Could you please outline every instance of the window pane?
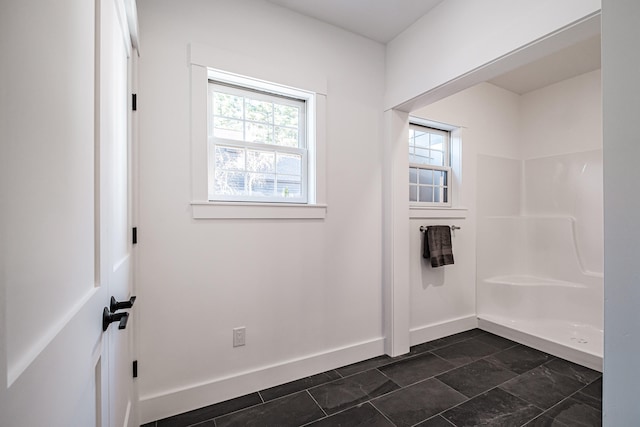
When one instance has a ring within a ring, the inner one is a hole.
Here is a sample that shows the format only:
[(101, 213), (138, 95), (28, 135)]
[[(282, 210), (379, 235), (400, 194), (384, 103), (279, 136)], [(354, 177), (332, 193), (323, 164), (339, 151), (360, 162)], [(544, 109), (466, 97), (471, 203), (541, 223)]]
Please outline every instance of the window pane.
[(420, 186), (419, 189), (419, 201), (422, 202), (433, 202), (433, 187), (427, 186)]
[(445, 203), (447, 202), (447, 191), (448, 191), (447, 187), (435, 187), (434, 190), (434, 202), (438, 202)]
[(417, 183), (417, 169), (415, 168), (410, 168), (409, 171), (409, 182), (415, 184)]
[(246, 98), (245, 104), (246, 114), (246, 119), (259, 122), (271, 124), (273, 121), (273, 103), (265, 101), (262, 101)]
[(275, 139), (274, 143), (277, 145), (292, 147), (298, 147), (298, 130), (289, 128), (275, 127)]
[(302, 174), (302, 156), (298, 155), (278, 153), (277, 156), (277, 174), (283, 174), (301, 176)]
[(241, 172), (233, 172), (216, 169), (215, 176), (215, 193), (219, 195), (240, 195), (245, 193), (244, 189), (245, 181), (245, 174)]
[(275, 172), (275, 153), (271, 152), (261, 151), (248, 150), (247, 155), (247, 170), (257, 172)]
[(299, 111), (298, 107), (294, 107), (285, 105), (275, 104), (274, 107), (275, 116), (274, 117), (274, 121), (276, 125), (291, 127), (298, 129), (299, 125)]
[(444, 137), (441, 135), (435, 134), (431, 134), (431, 148), (437, 150), (444, 151)]
[(448, 203), (448, 188), (444, 188), (443, 191), (443, 198), (442, 202), (444, 203)]
[(430, 155), (431, 153), (431, 160), (430, 164), (434, 165), (443, 166), (444, 166), (444, 153), (440, 151), (435, 150), (431, 150)]
[(434, 184), (437, 185), (446, 186), (447, 184), (447, 172), (445, 171), (434, 171), (434, 177), (435, 175)]
[(410, 161), (421, 164), (431, 164), (430, 159), (429, 150), (427, 149), (420, 148), (416, 147), (415, 149), (415, 153), (414, 160), (410, 159)]
[(275, 180), (275, 174), (270, 174), (250, 173), (246, 175), (248, 180), (249, 195), (258, 196), (271, 196), (273, 195)]
[(433, 185), (433, 170), (419, 169), (419, 182), (420, 184), (424, 184)]
[(223, 169), (228, 170), (245, 170), (245, 153), (244, 149), (232, 147), (216, 146), (215, 150), (216, 166), (217, 170)]
[(419, 132), (415, 132), (415, 146), (418, 147), (425, 148), (429, 148), (429, 134), (427, 133)]
[(409, 201), (412, 202), (417, 202), (417, 186), (413, 185), (410, 185), (409, 190), (410, 190)]
[(217, 116), (222, 116), (230, 118), (243, 119), (243, 97), (233, 95), (219, 92), (215, 92), (213, 96), (213, 114)]
[(260, 124), (256, 123), (246, 122), (246, 141), (250, 142), (254, 142), (267, 143), (269, 144), (273, 142), (273, 127), (269, 125)]
[(277, 194), (282, 197), (301, 197), (302, 193), (301, 192), (302, 189), (301, 184), (301, 177), (299, 176), (278, 175), (277, 180)]
[(228, 119), (219, 117), (214, 117), (214, 136), (216, 137), (229, 139), (236, 140), (243, 140), (244, 137), (243, 132), (243, 122), (239, 120)]
[[(270, 201), (290, 197), (293, 202), (306, 202), (306, 164), (303, 160), (306, 156), (307, 143), (304, 128), (306, 106), (305, 101), (269, 93), (270, 88), (263, 91), (243, 87), (234, 83), (228, 86), (209, 80), (209, 105), (210, 111), (208, 126), (212, 152), (209, 157), (210, 193), (213, 200), (237, 200), (262, 202), (268, 197)], [(285, 148), (292, 152), (279, 152)]]

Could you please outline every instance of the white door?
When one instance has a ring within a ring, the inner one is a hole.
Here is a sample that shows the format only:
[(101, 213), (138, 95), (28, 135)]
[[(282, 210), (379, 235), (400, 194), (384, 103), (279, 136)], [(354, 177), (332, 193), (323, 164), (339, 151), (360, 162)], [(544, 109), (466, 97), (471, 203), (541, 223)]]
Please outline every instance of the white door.
[(102, 312), (113, 294), (120, 299), (128, 299), (131, 285), (131, 261), (129, 200), (130, 196), (127, 133), (127, 35), (122, 29), (126, 22), (120, 0), (38, 2), (37, 6), (21, 0), (2, 0), (0, 8), (0, 108), (0, 427), (44, 426), (77, 427), (135, 425), (134, 399), (131, 375), (131, 322), (124, 331), (112, 324), (105, 334), (102, 329)]
[[(131, 54), (131, 46), (123, 2), (119, 0), (99, 0), (100, 7), (99, 78), (99, 116), (98, 125), (100, 153), (100, 202), (101, 206), (100, 259), (101, 282), (108, 286), (109, 294), (119, 302), (129, 301), (132, 295), (133, 256), (132, 252), (131, 173), (130, 159), (131, 147), (129, 135), (129, 58)], [(105, 346), (108, 350), (108, 376), (103, 374), (103, 384), (108, 383), (108, 390), (103, 386), (103, 395), (108, 395), (108, 399), (103, 399), (103, 425), (115, 427), (132, 427), (137, 419), (133, 410), (134, 398), (132, 372), (133, 314), (136, 305), (131, 308), (116, 311), (132, 313), (127, 320), (125, 329), (119, 329), (119, 323), (113, 323), (105, 333)]]

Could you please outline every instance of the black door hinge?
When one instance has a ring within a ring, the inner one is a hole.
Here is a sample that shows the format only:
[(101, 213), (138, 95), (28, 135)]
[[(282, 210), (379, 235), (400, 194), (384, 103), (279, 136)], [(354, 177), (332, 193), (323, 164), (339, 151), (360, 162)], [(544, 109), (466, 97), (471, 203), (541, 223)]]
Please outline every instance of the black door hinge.
[(132, 244), (137, 244), (137, 227), (133, 227), (132, 230)]
[(138, 376), (138, 361), (136, 360), (134, 360), (132, 365), (133, 365), (132, 371), (133, 375), (133, 378), (137, 378)]
[(133, 111), (137, 111), (137, 94), (133, 93), (135, 94), (132, 94), (132, 109)]

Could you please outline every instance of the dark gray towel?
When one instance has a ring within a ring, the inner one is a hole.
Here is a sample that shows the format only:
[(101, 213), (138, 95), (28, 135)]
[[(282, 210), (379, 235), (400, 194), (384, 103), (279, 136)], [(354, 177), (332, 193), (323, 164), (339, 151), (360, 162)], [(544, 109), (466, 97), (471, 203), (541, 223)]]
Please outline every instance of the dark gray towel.
[(423, 257), (431, 260), (431, 267), (438, 267), (451, 264), (454, 264), (451, 239), (451, 230), (449, 226), (429, 226), (425, 232)]

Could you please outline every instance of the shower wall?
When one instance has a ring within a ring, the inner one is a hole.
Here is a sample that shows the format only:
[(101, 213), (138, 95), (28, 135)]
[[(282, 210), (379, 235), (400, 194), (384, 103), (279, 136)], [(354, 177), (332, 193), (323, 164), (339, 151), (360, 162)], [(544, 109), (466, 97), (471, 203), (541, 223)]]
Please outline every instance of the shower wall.
[[(525, 260), (520, 259), (521, 243), (514, 237), (522, 234), (513, 221), (496, 230), (492, 217), (511, 217), (515, 216), (564, 218), (570, 220), (579, 266), (589, 275), (601, 276), (603, 269), (603, 196), (602, 173), (602, 124), (600, 70), (596, 70), (520, 96), (518, 140), (513, 143), (520, 148), (515, 158), (512, 150), (477, 156), (478, 274), (478, 278), (526, 271)], [(496, 254), (497, 246), (508, 249)], [(560, 264), (563, 260), (559, 259), (554, 264)]]
[[(523, 95), (520, 99), (520, 160), (484, 155), (478, 156), (477, 313), (481, 327), (499, 327), (494, 331), (507, 333), (502, 327), (521, 332), (537, 341), (544, 350), (600, 370), (602, 361), (603, 297), (603, 208), (602, 125), (600, 71), (596, 70)], [(553, 343), (544, 348), (544, 342)]]
[(575, 218), (575, 233), (577, 248), (585, 271), (602, 275), (603, 269), (603, 206), (601, 72), (596, 70), (521, 96), (521, 123), (523, 172), (522, 215), (567, 216)]

